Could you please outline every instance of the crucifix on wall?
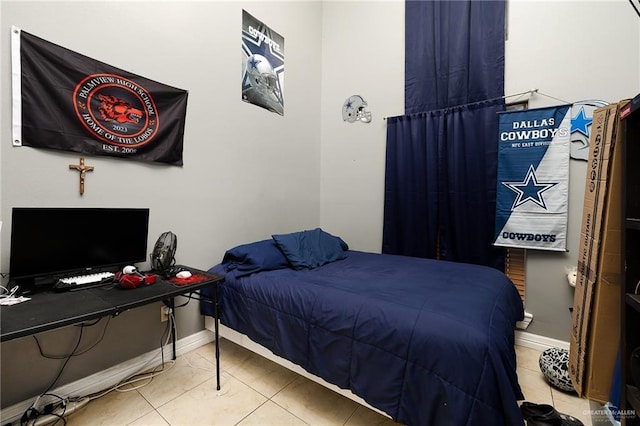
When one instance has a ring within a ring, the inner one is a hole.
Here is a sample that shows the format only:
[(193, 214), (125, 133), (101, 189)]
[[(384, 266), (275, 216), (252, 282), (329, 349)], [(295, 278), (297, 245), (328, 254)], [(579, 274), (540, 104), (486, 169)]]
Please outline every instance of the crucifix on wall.
[(94, 170), (94, 166), (85, 166), (84, 161), (84, 157), (80, 157), (80, 163), (79, 165), (71, 164), (69, 165), (69, 169), (76, 170), (80, 172), (80, 194), (83, 195), (84, 191), (84, 182), (86, 174), (86, 172), (89, 172)]

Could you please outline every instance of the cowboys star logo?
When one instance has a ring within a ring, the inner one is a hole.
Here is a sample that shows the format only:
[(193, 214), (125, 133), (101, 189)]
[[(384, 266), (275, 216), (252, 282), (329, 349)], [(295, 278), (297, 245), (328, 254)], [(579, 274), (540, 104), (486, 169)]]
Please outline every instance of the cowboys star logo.
[(547, 208), (542, 194), (559, 183), (543, 183), (538, 181), (533, 165), (531, 164), (523, 181), (519, 182), (502, 182), (502, 184), (517, 194), (512, 206), (512, 210), (514, 210), (528, 201), (532, 202), (546, 210)]

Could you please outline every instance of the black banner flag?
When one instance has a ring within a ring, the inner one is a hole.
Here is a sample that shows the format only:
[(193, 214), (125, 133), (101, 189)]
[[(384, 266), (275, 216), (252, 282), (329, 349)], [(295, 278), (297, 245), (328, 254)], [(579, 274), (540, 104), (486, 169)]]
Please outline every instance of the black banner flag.
[(181, 166), (188, 91), (162, 84), (103, 63), (47, 41), (13, 27), (12, 33), (13, 146), (26, 146), (77, 152), (86, 154), (116, 156), (142, 161), (166, 163)]

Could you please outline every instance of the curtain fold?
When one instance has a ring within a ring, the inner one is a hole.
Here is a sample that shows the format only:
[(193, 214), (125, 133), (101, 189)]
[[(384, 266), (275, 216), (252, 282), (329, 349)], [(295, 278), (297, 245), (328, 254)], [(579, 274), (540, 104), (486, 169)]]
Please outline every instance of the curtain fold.
[(441, 167), (443, 176), (439, 193), (442, 197), (440, 204), (441, 217), (440, 232), (440, 254), (442, 259), (485, 265), (503, 269), (503, 249), (493, 247), (496, 198), (498, 113), (504, 110), (504, 100), (498, 99), (445, 110), (443, 115), (446, 131), (439, 144), (441, 148)]
[(395, 117), (387, 119), (387, 137), (383, 239), (383, 253), (408, 255), (418, 257), (435, 258), (438, 227), (438, 194), (437, 145), (424, 143), (425, 139), (436, 140), (439, 129), (438, 123), (430, 113)]

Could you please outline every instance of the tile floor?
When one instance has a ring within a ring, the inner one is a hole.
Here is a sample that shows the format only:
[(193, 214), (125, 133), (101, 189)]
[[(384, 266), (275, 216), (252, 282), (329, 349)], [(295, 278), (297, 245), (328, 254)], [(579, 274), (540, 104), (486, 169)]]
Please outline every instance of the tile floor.
[(590, 401), (579, 398), (576, 394), (572, 394), (561, 391), (548, 385), (540, 371), (538, 362), (541, 351), (536, 350), (516, 345), (517, 365), (517, 373), (519, 382), (526, 401), (533, 402), (539, 404), (549, 404), (554, 406), (559, 412), (571, 415), (581, 420), (585, 426), (597, 426), (592, 421), (591, 411), (595, 409), (590, 406)]
[[(226, 340), (221, 338), (222, 368), (222, 388), (219, 395), (215, 389), (215, 369), (214, 344), (209, 344), (178, 357), (174, 366), (145, 386), (128, 392), (113, 392), (94, 400), (67, 418), (68, 426), (101, 425), (115, 426), (134, 425), (173, 426), (218, 425), (259, 426), (274, 425), (340, 425), (349, 426), (398, 425), (393, 421), (378, 413), (356, 403)], [(531, 402), (553, 404), (558, 411), (580, 418), (586, 426), (592, 426), (589, 401), (549, 388), (538, 368), (539, 351), (517, 346), (516, 350), (518, 359), (518, 376), (525, 398)]]

